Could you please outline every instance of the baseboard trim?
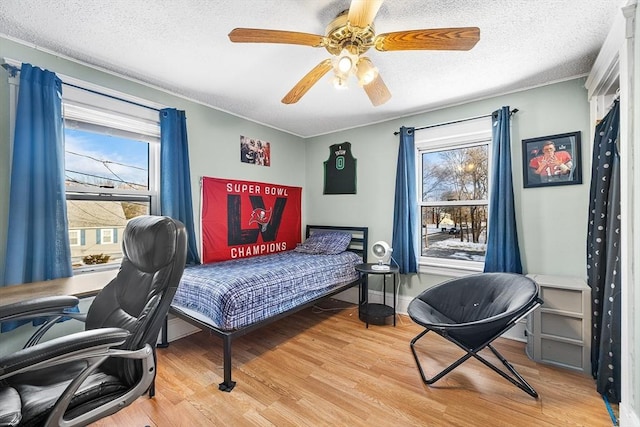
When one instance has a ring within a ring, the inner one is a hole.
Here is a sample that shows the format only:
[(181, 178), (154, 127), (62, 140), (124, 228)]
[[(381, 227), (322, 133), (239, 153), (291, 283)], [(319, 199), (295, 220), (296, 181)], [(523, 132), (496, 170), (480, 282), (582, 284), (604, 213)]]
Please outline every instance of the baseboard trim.
[(200, 329), (183, 320), (171, 315), (170, 314), (167, 324), (167, 331), (168, 341), (171, 342), (195, 333), (199, 332)]
[(634, 411), (632, 406), (623, 401), (619, 406), (620, 411), (619, 424), (621, 426), (640, 426), (640, 418), (639, 414)]

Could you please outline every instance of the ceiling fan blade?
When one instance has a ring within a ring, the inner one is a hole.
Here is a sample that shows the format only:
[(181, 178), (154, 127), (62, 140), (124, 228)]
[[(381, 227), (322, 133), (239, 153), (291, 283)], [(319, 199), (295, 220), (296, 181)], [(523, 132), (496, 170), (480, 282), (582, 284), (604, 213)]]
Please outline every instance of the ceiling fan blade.
[(284, 97), (281, 102), (285, 104), (292, 104), (298, 102), (314, 84), (328, 72), (332, 67), (331, 59), (326, 59), (318, 64), (297, 83)]
[(476, 27), (462, 27), (460, 28), (451, 28), (429, 29), (401, 31), (382, 34), (378, 35), (375, 40), (375, 48), (380, 51), (417, 50), (471, 50), (479, 40), (480, 36), (480, 29)]
[(324, 46), (325, 40), (324, 36), (306, 33), (286, 31), (262, 29), (242, 28), (235, 28), (228, 34), (230, 41), (238, 43), (277, 43), (302, 45), (316, 47), (320, 47)]
[(348, 20), (352, 26), (364, 28), (372, 24), (377, 13), (383, 2), (383, 0), (352, 0), (349, 10), (348, 16)]
[(363, 86), (363, 87), (373, 106), (377, 106), (381, 105), (385, 103), (391, 98), (391, 94), (383, 80), (379, 74), (378, 74), (374, 80), (368, 84)]

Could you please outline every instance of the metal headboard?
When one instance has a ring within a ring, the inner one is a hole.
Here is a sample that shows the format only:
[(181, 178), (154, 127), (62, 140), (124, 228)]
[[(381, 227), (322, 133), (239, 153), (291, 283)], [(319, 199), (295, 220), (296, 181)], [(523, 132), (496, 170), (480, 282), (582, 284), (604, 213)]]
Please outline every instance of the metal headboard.
[(333, 226), (321, 225), (306, 225), (306, 237), (308, 237), (317, 231), (328, 230), (349, 232), (352, 236), (351, 241), (347, 250), (354, 252), (361, 256), (364, 262), (367, 263), (368, 233), (368, 227)]

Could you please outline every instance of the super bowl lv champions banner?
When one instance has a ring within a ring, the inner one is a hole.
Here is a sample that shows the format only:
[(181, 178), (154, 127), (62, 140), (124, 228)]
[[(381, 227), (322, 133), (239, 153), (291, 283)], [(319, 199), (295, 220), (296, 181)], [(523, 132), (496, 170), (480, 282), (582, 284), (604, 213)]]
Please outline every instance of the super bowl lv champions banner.
[(201, 219), (203, 263), (261, 255), (293, 249), (300, 242), (301, 226), (301, 196), (302, 188), (255, 182), (202, 177), (202, 208)]

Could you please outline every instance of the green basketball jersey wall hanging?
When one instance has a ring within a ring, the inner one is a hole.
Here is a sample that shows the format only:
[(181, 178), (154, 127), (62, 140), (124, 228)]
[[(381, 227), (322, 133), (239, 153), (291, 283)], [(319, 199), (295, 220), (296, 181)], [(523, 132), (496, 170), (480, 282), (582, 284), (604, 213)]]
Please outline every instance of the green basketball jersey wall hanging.
[(356, 194), (356, 164), (357, 160), (351, 155), (351, 146), (350, 142), (345, 142), (338, 144), (330, 145), (330, 155), (328, 160), (324, 162), (324, 194)]

